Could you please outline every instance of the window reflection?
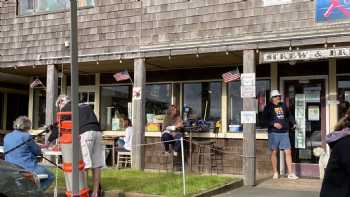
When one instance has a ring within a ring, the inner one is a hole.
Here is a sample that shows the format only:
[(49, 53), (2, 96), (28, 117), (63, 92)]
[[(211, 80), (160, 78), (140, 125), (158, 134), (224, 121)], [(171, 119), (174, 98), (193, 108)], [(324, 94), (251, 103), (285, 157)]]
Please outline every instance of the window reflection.
[(209, 132), (213, 130), (215, 126), (214, 126), (217, 121), (221, 120), (221, 82), (202, 82), (200, 83), (185, 83), (183, 86), (184, 95), (183, 98), (184, 108), (188, 108), (189, 112), (184, 114), (185, 121), (190, 120), (194, 121), (201, 120), (207, 121), (208, 125), (210, 125)]
[[(229, 130), (232, 132), (238, 132), (242, 131), (241, 122), (241, 117), (240, 113), (243, 109), (243, 101), (241, 97), (241, 85), (240, 81), (236, 81), (234, 82), (230, 82), (228, 85), (229, 92), (228, 96), (229, 104), (229, 111), (228, 118)], [(256, 83), (256, 88), (257, 110), (257, 120), (256, 127), (259, 128), (264, 128), (262, 117), (262, 113), (264, 109), (264, 108), (269, 100), (270, 90), (270, 81), (268, 80), (257, 80)]]

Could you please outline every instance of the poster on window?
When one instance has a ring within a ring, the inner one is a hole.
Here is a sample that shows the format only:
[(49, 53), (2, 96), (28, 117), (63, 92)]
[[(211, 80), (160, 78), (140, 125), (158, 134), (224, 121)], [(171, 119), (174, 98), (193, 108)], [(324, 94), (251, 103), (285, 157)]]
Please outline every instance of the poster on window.
[(308, 109), (308, 120), (311, 121), (319, 121), (320, 119), (320, 110), (319, 106), (315, 105), (317, 106), (309, 106)]
[(316, 22), (326, 22), (339, 20), (350, 19), (350, 1), (348, 0), (316, 0)]
[(306, 127), (306, 105), (306, 101), (305, 94), (296, 94), (295, 97), (295, 118), (297, 126), (295, 130), (295, 148), (305, 149)]
[(350, 91), (345, 91), (345, 101), (346, 101), (350, 103)]
[(292, 2), (292, 0), (263, 0), (263, 6), (271, 6), (276, 5), (287, 4)]

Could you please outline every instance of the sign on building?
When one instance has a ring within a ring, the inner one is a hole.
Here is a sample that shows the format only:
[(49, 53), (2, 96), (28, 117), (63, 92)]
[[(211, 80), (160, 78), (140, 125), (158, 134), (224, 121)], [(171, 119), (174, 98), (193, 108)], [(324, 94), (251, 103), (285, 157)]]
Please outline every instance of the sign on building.
[(346, 19), (350, 19), (350, 1), (348, 0), (317, 0), (316, 3), (316, 22), (323, 22), (339, 20)]
[(295, 130), (295, 148), (305, 149), (306, 128), (306, 104), (305, 99), (306, 101), (305, 94), (296, 94), (295, 97), (295, 118), (297, 126)]
[(255, 98), (256, 96), (256, 88), (255, 84), (256, 78), (256, 74), (254, 73), (244, 73), (242, 74), (241, 75), (241, 97), (244, 98)]
[(338, 58), (350, 57), (350, 49), (349, 47), (346, 47), (342, 48), (331, 48), (327, 49), (327, 48), (318, 49), (302, 50), (289, 51), (269, 52), (262, 52), (260, 55), (260, 63), (284, 62), (292, 61), (307, 60), (317, 60), (321, 59)]
[(241, 124), (255, 124), (256, 122), (256, 111), (241, 111)]
[(266, 6), (271, 6), (276, 5), (287, 4), (292, 2), (292, 0), (263, 0), (263, 5)]

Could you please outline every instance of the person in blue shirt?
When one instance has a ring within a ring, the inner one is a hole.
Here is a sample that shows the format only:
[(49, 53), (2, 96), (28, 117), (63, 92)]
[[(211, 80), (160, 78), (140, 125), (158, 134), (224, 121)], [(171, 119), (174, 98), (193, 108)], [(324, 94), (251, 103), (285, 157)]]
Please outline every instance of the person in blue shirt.
[(24, 116), (19, 116), (14, 122), (13, 126), (14, 130), (6, 135), (4, 139), (4, 149), (5, 153), (8, 152), (5, 156), (5, 160), (9, 162), (17, 165), (28, 171), (32, 172), (36, 174), (47, 174), (49, 178), (40, 180), (41, 189), (44, 191), (51, 185), (54, 179), (54, 174), (45, 167), (38, 164), (37, 157), (41, 155), (41, 147), (36, 143), (34, 141), (28, 131), (30, 130), (31, 126), (31, 122), (28, 117)]

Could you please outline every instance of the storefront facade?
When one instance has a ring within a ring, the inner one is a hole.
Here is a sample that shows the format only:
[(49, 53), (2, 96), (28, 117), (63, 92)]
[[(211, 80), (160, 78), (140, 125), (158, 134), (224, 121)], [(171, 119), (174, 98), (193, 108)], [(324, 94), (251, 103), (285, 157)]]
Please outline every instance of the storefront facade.
[[(296, 0), (276, 1), (267, 0), (255, 1), (189, 1), (183, 2), (141, 1), (115, 2), (94, 0), (96, 1), (80, 1), (79, 19), (80, 79), (80, 102), (92, 104), (106, 136), (121, 134), (120, 118), (127, 117), (133, 119), (133, 87), (131, 82), (116, 82), (112, 74), (128, 69), (135, 86), (142, 89), (144, 99), (137, 104), (143, 108), (134, 114), (143, 114), (145, 123), (136, 123), (137, 131), (148, 142), (159, 141), (161, 124), (168, 106), (172, 104), (178, 106), (184, 119), (188, 118), (184, 109), (191, 108), (193, 118), (207, 121), (210, 126), (206, 132), (193, 134), (199, 139), (211, 139), (232, 154), (225, 154), (223, 173), (242, 174), (243, 159), (249, 160), (253, 156), (243, 150), (243, 139), (254, 134), (256, 141), (247, 143), (256, 149), (256, 169), (258, 175), (270, 174), (271, 170), (267, 145), (267, 132), (262, 120), (262, 111), (269, 100), (270, 90), (279, 89), (284, 96), (284, 101), (295, 115), (300, 126), (296, 132), (291, 134), (291, 140), (294, 147), (293, 152), (294, 167), (297, 175), (318, 177), (317, 158), (312, 155), (312, 149), (320, 146), (325, 147), (324, 136), (330, 132), (350, 101), (350, 70), (346, 67), (350, 54), (344, 49), (350, 44), (350, 37), (346, 35), (350, 25), (347, 19), (340, 18), (327, 20), (317, 15), (321, 0), (315, 1), (300, 1)], [(4, 31), (0, 31), (0, 72), (28, 78), (32, 81), (38, 78), (44, 83), (45, 88), (27, 88), (28, 110), (27, 114), (33, 121), (33, 130), (53, 122), (55, 112), (54, 101), (59, 93), (70, 94), (68, 13), (62, 5), (51, 4), (28, 5), (21, 1), (10, 0), (1, 2), (0, 14), (4, 20)], [(255, 73), (256, 97), (241, 99), (241, 81), (223, 83), (222, 74), (237, 69), (242, 73)], [(145, 168), (159, 168), (159, 157), (162, 147), (146, 147), (145, 152)], [(255, 126), (242, 124), (241, 111), (256, 111), (256, 122)], [(14, 117), (6, 117), (6, 121), (10, 123)], [(6, 114), (4, 108), (8, 105), (1, 105), (0, 109)], [(323, 54), (333, 50), (332, 55)], [(3, 97), (0, 93), (0, 103)], [(217, 129), (214, 125), (221, 125)]]

